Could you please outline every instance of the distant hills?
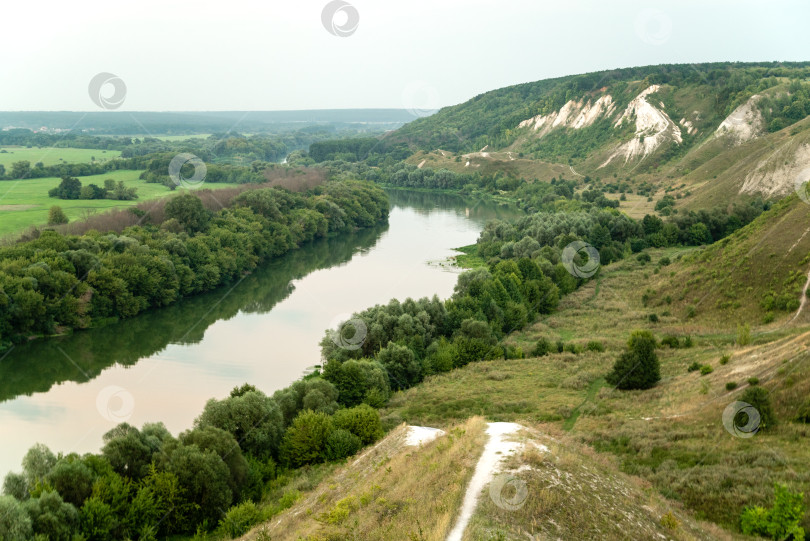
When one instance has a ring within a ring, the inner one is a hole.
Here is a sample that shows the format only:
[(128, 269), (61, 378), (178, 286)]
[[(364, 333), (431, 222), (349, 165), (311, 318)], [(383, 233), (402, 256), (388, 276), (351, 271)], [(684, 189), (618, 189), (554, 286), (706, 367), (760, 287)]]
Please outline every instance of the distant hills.
[(39, 130), (44, 127), (51, 131), (71, 129), (89, 131), (96, 134), (142, 134), (147, 131), (154, 134), (184, 134), (227, 131), (252, 132), (285, 129), (299, 129), (304, 125), (338, 124), (371, 124), (388, 129), (396, 128), (417, 118), (405, 109), (323, 109), (319, 110), (278, 111), (213, 111), (191, 112), (141, 112), (107, 111), (80, 112), (60, 111), (0, 112), (0, 128), (5, 129), (11, 127)]

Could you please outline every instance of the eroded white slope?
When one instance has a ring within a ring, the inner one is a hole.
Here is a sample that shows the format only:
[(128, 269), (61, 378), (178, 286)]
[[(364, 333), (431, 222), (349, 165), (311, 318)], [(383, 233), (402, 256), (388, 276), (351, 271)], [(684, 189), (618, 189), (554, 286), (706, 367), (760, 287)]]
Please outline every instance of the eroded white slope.
[(556, 127), (567, 127), (575, 129), (580, 129), (591, 125), (603, 116), (611, 116), (615, 110), (615, 105), (610, 95), (604, 95), (595, 101), (585, 100), (574, 101), (570, 99), (559, 111), (544, 115), (539, 115), (521, 122), (518, 127), (531, 129), (538, 132), (538, 136), (542, 137)]
[(763, 118), (756, 104), (760, 95), (754, 95), (743, 104), (736, 108), (720, 125), (715, 133), (717, 136), (729, 135), (739, 144), (755, 138), (763, 132), (764, 122)]
[(623, 157), (625, 164), (633, 159), (646, 157), (651, 154), (665, 142), (670, 141), (678, 144), (682, 143), (682, 134), (679, 127), (664, 110), (651, 102), (651, 96), (660, 90), (660, 85), (651, 85), (630, 102), (622, 115), (613, 126), (618, 129), (624, 122), (635, 121), (635, 133), (633, 139), (621, 145), (600, 167), (606, 167), (613, 159)]

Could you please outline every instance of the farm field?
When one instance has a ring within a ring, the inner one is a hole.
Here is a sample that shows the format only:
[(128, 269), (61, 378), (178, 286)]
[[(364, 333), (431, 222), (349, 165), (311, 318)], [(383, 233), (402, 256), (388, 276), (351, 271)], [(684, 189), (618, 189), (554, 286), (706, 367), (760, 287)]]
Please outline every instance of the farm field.
[(46, 148), (5, 146), (0, 149), (0, 165), (4, 165), (8, 172), (12, 163), (20, 161), (29, 161), (32, 167), (38, 162), (42, 162), (45, 167), (62, 163), (90, 163), (94, 157), (97, 162), (106, 161), (120, 156), (120, 151), (112, 150), (68, 148), (54, 147)]
[[(141, 171), (121, 170), (98, 175), (79, 177), (83, 185), (92, 183), (102, 186), (105, 179), (112, 179), (116, 181), (124, 181), (127, 187), (137, 187), (139, 199), (131, 201), (122, 201), (101, 199), (97, 200), (64, 200), (48, 197), (48, 190), (58, 185), (61, 179), (55, 177), (17, 181), (0, 181), (0, 238), (22, 232), (29, 227), (46, 225), (50, 206), (60, 205), (71, 221), (82, 218), (89, 213), (101, 212), (114, 208), (134, 206), (143, 201), (163, 197), (174, 193), (161, 184), (147, 183), (139, 179)], [(220, 183), (215, 187), (227, 187), (235, 184)]]

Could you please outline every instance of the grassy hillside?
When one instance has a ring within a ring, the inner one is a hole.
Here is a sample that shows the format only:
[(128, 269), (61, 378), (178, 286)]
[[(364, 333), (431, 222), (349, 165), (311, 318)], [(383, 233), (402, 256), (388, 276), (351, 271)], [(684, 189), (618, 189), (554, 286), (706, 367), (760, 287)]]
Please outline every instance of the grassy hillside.
[(31, 148), (7, 146), (0, 148), (0, 163), (9, 171), (12, 163), (19, 161), (29, 161), (32, 167), (40, 161), (45, 166), (55, 165), (61, 163), (89, 163), (93, 161), (103, 161), (119, 157), (121, 153), (115, 150), (84, 149), (76, 148)]
[(656, 312), (667, 312), (685, 321), (695, 320), (718, 329), (733, 329), (745, 323), (755, 326), (770, 324), (769, 329), (781, 326), (793, 317), (800, 305), (810, 265), (810, 205), (805, 204), (794, 195), (780, 202), (749, 225), (711, 246), (693, 251), (675, 265), (661, 268), (659, 273), (651, 277), (648, 290), (635, 294), (646, 302), (649, 309)]

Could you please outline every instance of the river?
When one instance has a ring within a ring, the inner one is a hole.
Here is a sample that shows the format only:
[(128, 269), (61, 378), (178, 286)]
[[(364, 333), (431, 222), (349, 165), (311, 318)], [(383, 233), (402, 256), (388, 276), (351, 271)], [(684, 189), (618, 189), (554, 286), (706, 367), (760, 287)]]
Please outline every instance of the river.
[(248, 381), (269, 394), (290, 384), (321, 359), (319, 343), (325, 332), (352, 313), (395, 298), (451, 295), (458, 271), (445, 263), (453, 248), (473, 243), (488, 219), (517, 217), (519, 211), (509, 207), (443, 194), (390, 190), (391, 211), (388, 225), (311, 243), (256, 270), (236, 284), (101, 328), (77, 332), (71, 336), (36, 341), (9, 351), (0, 363), (0, 475), (19, 470), (22, 457), (35, 442), (47, 444), (54, 452), (98, 452), (104, 433), (123, 421), (139, 427), (146, 422), (162, 421), (173, 434), (189, 428), (209, 398), (226, 396), (232, 388)]

